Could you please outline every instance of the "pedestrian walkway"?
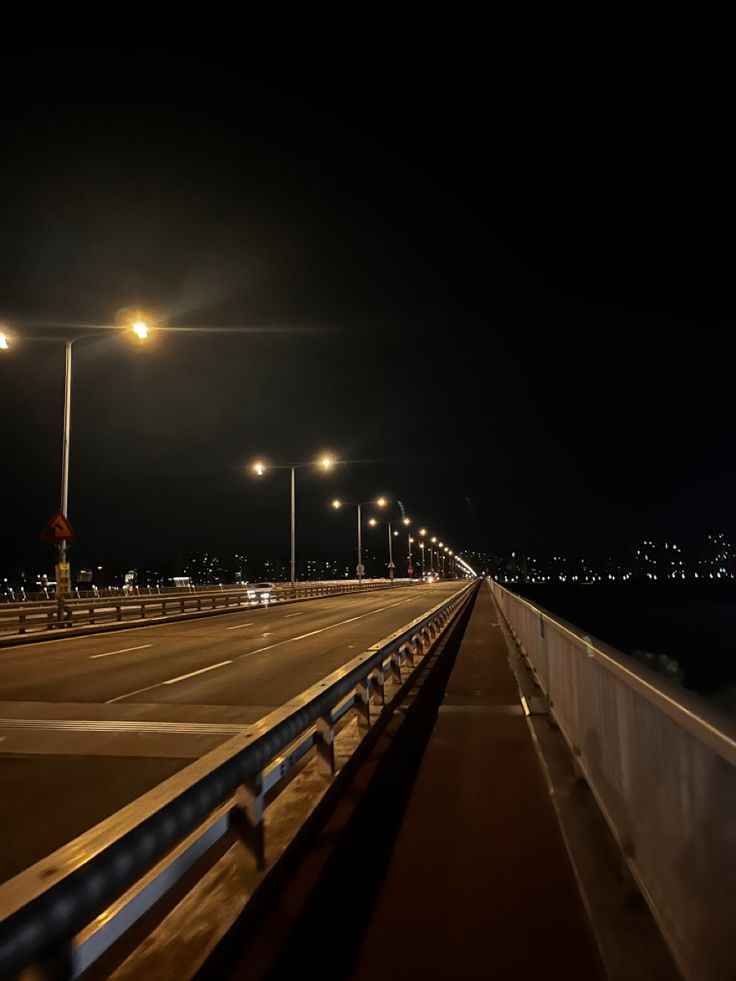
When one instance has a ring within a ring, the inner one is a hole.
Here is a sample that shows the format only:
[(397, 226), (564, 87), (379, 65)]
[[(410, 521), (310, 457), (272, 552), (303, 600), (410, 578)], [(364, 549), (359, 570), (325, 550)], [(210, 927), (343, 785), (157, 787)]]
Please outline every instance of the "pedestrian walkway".
[(603, 971), (512, 674), (499, 612), (486, 584), (481, 585), (395, 843), (386, 874), (364, 934), (352, 976), (358, 980), (403, 978), (448, 979), (492, 977), (502, 979), (598, 979)]

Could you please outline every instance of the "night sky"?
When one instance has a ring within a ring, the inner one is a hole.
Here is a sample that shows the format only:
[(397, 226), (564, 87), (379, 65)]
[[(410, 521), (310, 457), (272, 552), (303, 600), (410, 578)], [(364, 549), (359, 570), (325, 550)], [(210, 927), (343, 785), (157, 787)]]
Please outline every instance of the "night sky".
[(69, 517), (79, 536), (71, 562), (170, 563), (188, 551), (289, 557), (288, 473), (278, 470), (261, 482), (248, 475), (247, 463), (260, 456), (275, 463), (308, 460), (326, 448), (349, 463), (330, 476), (299, 472), (299, 555), (351, 555), (354, 518), (328, 508), (333, 496), (362, 501), (384, 493), (458, 549), (601, 552), (659, 533), (687, 541), (711, 530), (733, 531), (734, 77), (728, 36), (637, 30), (497, 36), (469, 23), (344, 25), (301, 17), (289, 25), (260, 23), (231, 40), (180, 47), (83, 48), (52, 53), (15, 47), (0, 63), (3, 148), (0, 164), (0, 320), (16, 334), (13, 349), (0, 357), (0, 437), (3, 531), (0, 572), (54, 560), (37, 536), (58, 505), (63, 383), (63, 346), (31, 338), (85, 334), (84, 325), (112, 324), (120, 308), (140, 305), (171, 326), (203, 329), (160, 334), (149, 348), (135, 348), (113, 332), (84, 340), (76, 350)]

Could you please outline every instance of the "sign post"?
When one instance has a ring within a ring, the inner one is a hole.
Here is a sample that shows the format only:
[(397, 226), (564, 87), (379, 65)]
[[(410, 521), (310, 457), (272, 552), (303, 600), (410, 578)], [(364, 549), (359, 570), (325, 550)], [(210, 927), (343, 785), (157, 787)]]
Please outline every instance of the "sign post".
[(61, 598), (71, 592), (71, 572), (70, 565), (66, 560), (66, 542), (74, 540), (77, 536), (60, 508), (53, 516), (40, 536), (42, 540), (59, 546), (59, 560), (56, 565), (57, 597)]

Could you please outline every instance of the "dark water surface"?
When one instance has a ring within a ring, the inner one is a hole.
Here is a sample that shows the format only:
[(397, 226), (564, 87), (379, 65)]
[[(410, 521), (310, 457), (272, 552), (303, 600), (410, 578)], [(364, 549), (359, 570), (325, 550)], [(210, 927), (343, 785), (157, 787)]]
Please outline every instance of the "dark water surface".
[(513, 589), (537, 604), (675, 680), (732, 711), (736, 711), (736, 582), (697, 585), (599, 584), (587, 586), (576, 584), (514, 584)]

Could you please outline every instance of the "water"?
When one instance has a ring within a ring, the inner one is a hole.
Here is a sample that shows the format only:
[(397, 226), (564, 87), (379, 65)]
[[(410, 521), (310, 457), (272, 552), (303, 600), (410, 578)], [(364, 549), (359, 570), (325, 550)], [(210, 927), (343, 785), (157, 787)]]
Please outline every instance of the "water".
[(736, 582), (699, 585), (619, 584), (516, 584), (513, 588), (537, 604), (562, 617), (591, 635), (597, 637), (728, 710), (736, 715)]

